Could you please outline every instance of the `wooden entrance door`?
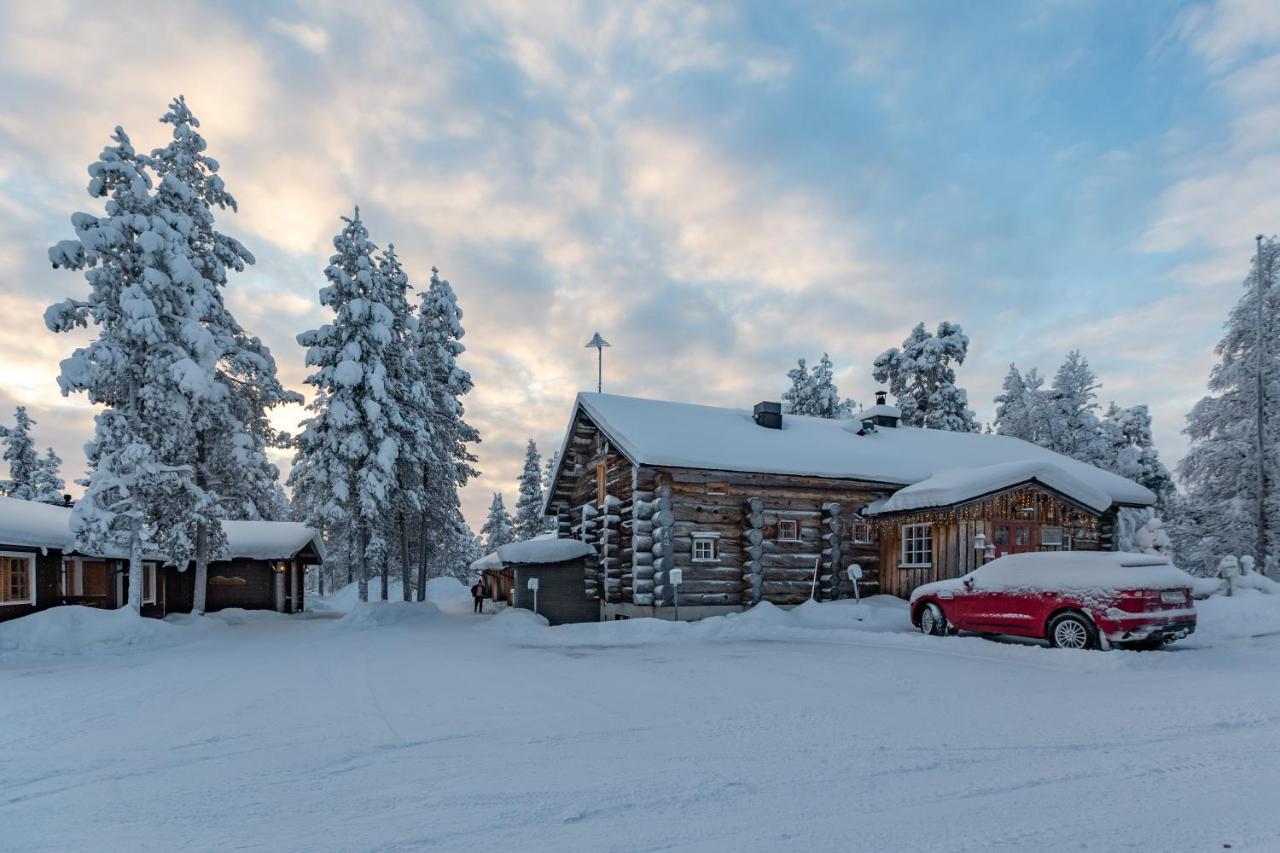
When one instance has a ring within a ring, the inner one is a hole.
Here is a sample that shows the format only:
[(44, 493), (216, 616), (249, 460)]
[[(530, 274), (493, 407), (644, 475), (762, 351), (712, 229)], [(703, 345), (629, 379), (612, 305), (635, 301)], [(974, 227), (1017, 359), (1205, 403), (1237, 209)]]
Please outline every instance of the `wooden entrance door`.
[(992, 521), (992, 543), (995, 547), (997, 557), (1009, 554), (1038, 551), (1039, 541), (1038, 523), (1008, 520)]

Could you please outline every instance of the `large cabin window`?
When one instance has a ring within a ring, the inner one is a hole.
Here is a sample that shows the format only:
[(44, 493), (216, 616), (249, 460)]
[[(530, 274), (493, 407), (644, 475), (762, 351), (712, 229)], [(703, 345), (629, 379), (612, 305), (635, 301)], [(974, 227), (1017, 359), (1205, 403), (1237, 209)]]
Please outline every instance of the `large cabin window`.
[(35, 604), (35, 554), (7, 553), (0, 552), (0, 605)]
[(717, 544), (718, 536), (714, 534), (694, 533), (692, 537), (692, 561), (698, 563), (718, 561), (718, 549)]
[(932, 532), (931, 525), (927, 523), (906, 524), (901, 528), (902, 546), (902, 556), (900, 566), (907, 568), (923, 568), (932, 566)]

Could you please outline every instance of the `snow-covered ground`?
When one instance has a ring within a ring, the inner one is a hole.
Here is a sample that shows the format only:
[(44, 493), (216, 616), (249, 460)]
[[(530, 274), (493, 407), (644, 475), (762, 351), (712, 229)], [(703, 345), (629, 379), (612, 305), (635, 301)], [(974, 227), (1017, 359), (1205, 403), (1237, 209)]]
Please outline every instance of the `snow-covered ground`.
[[(910, 632), (900, 602), (883, 599), (754, 612), (686, 625), (647, 620), (550, 628), (522, 610), (474, 617), (460, 587), (437, 581), (439, 607), (395, 602), (356, 606), (344, 590), (329, 599), (330, 610), (296, 617), (239, 611), (140, 626), (117, 614), (63, 608), (0, 626), (0, 850), (25, 850), (886, 850), (1244, 850), (1280, 850), (1273, 800), (1280, 779), (1280, 598), (1253, 591), (1199, 602), (1201, 631), (1167, 651), (1091, 653), (964, 637), (931, 639)], [(74, 625), (78, 640), (65, 640), (62, 624)]]

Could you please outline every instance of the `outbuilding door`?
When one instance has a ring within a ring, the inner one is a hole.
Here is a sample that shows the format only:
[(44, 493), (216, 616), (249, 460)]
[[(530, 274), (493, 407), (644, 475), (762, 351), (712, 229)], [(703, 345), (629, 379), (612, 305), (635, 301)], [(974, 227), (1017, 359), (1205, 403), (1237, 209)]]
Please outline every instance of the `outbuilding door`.
[(1033, 552), (1039, 549), (1039, 525), (1032, 522), (1005, 520), (999, 520), (992, 523), (992, 543), (995, 547), (997, 558), (1008, 554)]

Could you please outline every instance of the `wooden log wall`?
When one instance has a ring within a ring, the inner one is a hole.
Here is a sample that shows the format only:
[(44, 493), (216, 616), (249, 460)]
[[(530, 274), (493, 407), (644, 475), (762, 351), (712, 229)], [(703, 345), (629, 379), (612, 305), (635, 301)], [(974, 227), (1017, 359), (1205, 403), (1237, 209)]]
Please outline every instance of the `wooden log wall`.
[(632, 576), (631, 601), (639, 606), (653, 604), (655, 584), (654, 580), (655, 564), (653, 548), (655, 542), (653, 517), (657, 510), (654, 473), (651, 468), (633, 468), (632, 525), (632, 541), (629, 563)]
[[(669, 477), (671, 521), (670, 567), (680, 567), (685, 575), (680, 595), (682, 605), (751, 605), (763, 600), (782, 605), (801, 603), (810, 597), (817, 576), (820, 596), (840, 595), (839, 577), (855, 555), (844, 550), (840, 530), (847, 516), (889, 491), (885, 486), (827, 480), (822, 478), (684, 469), (660, 469), (659, 476), (664, 483)], [(692, 562), (692, 542), (694, 533), (715, 534), (718, 558), (714, 563)], [(795, 541), (780, 541), (779, 521), (796, 521)], [(870, 575), (879, 567), (867, 566)]]

